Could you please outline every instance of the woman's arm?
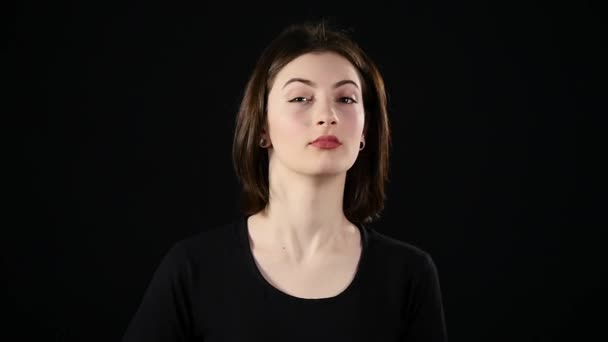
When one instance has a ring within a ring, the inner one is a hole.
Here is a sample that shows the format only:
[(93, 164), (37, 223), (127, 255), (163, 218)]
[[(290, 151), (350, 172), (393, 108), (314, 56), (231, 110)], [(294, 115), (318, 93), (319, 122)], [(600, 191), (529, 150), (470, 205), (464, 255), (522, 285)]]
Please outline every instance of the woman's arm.
[(191, 339), (192, 323), (191, 298), (191, 288), (192, 272), (185, 251), (178, 242), (167, 252), (154, 274), (138, 309), (132, 319), (123, 337), (122, 342), (168, 342), (187, 341)]
[(443, 307), (441, 289), (437, 269), (430, 255), (426, 252), (421, 270), (413, 285), (413, 295), (410, 297), (412, 301), (406, 316), (405, 331), (402, 341), (415, 342), (447, 342), (447, 333)]

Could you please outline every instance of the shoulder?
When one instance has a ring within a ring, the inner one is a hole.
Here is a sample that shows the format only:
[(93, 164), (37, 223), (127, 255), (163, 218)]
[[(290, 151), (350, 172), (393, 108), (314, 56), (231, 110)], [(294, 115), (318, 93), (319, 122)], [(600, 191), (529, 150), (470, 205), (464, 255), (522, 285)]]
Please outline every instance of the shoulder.
[(416, 270), (421, 271), (430, 269), (428, 267), (434, 268), (434, 263), (430, 253), (420, 246), (410, 242), (404, 241), (380, 232), (372, 228), (368, 228), (370, 243), (375, 257), (388, 265), (400, 266), (410, 270)]
[(238, 226), (240, 222), (240, 218), (229, 218), (222, 223), (207, 227), (203, 227), (197, 232), (187, 236), (175, 242), (171, 247), (168, 253), (178, 258), (185, 259), (191, 262), (199, 263), (216, 261), (223, 256), (227, 256), (234, 255), (233, 251), (238, 242)]

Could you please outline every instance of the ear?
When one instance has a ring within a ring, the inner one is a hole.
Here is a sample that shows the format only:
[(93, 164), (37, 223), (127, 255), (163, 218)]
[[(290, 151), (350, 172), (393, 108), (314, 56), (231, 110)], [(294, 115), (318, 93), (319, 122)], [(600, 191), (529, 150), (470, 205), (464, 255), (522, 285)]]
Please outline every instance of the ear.
[(263, 138), (271, 145), (272, 145), (272, 142), (268, 133), (267, 128), (265, 126), (261, 128), (260, 134), (258, 138), (258, 139)]

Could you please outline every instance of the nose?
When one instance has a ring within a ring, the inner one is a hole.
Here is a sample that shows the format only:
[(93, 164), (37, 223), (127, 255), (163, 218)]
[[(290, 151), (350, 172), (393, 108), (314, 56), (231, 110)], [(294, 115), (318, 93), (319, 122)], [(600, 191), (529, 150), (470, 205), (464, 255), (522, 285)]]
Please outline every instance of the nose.
[(338, 122), (338, 118), (336, 110), (330, 102), (331, 101), (318, 101), (316, 120), (316, 125), (326, 125), (324, 124), (332, 125), (336, 125)]

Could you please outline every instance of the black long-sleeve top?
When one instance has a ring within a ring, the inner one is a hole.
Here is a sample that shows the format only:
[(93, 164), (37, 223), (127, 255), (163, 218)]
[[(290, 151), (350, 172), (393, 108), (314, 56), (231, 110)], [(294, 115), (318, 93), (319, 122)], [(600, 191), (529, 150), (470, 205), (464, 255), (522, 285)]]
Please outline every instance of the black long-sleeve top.
[(361, 233), (362, 251), (354, 278), (345, 290), (331, 298), (308, 299), (292, 296), (274, 287), (265, 279), (256, 265), (249, 243), (247, 217), (241, 216), (228, 223), (196, 234), (175, 243), (166, 254), (155, 272), (139, 306), (124, 334), (122, 342), (170, 342), (179, 341), (232, 342), (277, 341), (386, 342), (401, 341), (424, 342), (447, 342), (447, 334), (439, 280), (437, 269), (429, 253), (416, 246), (390, 237), (362, 224), (356, 224)]

